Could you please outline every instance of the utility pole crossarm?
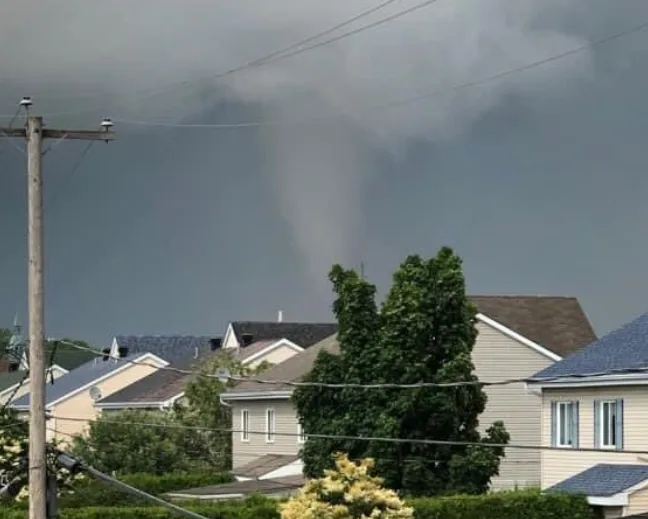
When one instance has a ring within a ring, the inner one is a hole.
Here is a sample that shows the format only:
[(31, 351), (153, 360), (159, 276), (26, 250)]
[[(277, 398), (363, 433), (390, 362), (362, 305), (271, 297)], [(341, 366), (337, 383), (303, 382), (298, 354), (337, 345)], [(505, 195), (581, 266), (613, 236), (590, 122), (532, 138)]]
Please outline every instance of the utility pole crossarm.
[(43, 138), (48, 139), (84, 140), (88, 141), (97, 140), (107, 141), (115, 139), (115, 133), (110, 131), (101, 130), (95, 131), (74, 130), (52, 129), (43, 128)]
[(0, 127), (0, 136), (7, 138), (21, 138), (25, 139), (27, 136), (27, 132), (25, 128), (4, 128)]

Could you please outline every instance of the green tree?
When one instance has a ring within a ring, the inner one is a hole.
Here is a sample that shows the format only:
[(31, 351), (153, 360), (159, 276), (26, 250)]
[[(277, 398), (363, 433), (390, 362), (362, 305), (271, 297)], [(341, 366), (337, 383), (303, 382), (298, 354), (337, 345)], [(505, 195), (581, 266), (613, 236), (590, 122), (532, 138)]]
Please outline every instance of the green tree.
[[(476, 310), (467, 298), (461, 260), (450, 248), (442, 248), (437, 256), (426, 260), (418, 256), (409, 256), (394, 274), (392, 287), (379, 311), (375, 301), (375, 287), (352, 271), (335, 266), (330, 275), (337, 298), (333, 307), (339, 323), (340, 355), (320, 354), (306, 380), (316, 382), (360, 383), (477, 382), (471, 356), (476, 337)], [(478, 431), (478, 417), (485, 409), (486, 395), (478, 384), (444, 388), (391, 389), (385, 390), (347, 388), (342, 390), (302, 386), (295, 391), (293, 398), (305, 431), (328, 435), (444, 440), (458, 442), (507, 444), (509, 436), (501, 422), (497, 422), (488, 428), (483, 438)], [(439, 495), (451, 493), (481, 493), (487, 491), (491, 478), (497, 474), (504, 449), (483, 446), (441, 445), (321, 439), (309, 437), (302, 451), (307, 476), (316, 477), (332, 466), (331, 451), (347, 452), (352, 459), (370, 457), (376, 459), (376, 471), (388, 487), (413, 495)]]
[(200, 469), (204, 464), (202, 460), (202, 450), (207, 447), (201, 444), (200, 434), (196, 431), (181, 429), (173, 413), (165, 413), (158, 411), (129, 410), (115, 413), (105, 413), (97, 420), (90, 423), (89, 431), (83, 436), (75, 436), (70, 449), (72, 454), (82, 459), (99, 470), (110, 473), (115, 472), (120, 474), (139, 473), (161, 474)]
[[(0, 406), (0, 488), (10, 483), (19, 490), (15, 499), (21, 500), (27, 498), (28, 482), (28, 450), (29, 446), (27, 422), (19, 417), (18, 413), (12, 408)], [(50, 442), (47, 457), (48, 474), (56, 476), (59, 493), (64, 494), (72, 491), (71, 481), (82, 479), (84, 475), (72, 475), (65, 469), (59, 466), (56, 461), (58, 445)]]
[(202, 456), (214, 469), (219, 471), (231, 469), (231, 434), (232, 420), (230, 408), (221, 404), (220, 397), (223, 391), (235, 384), (234, 380), (230, 380), (223, 384), (216, 376), (220, 369), (225, 369), (233, 377), (240, 376), (244, 377), (257, 375), (269, 368), (271, 364), (264, 362), (255, 367), (246, 366), (242, 362), (229, 352), (222, 350), (199, 366), (199, 373), (204, 376), (196, 376), (185, 387), (185, 402), (177, 403), (174, 411), (177, 419), (182, 425), (199, 428), (203, 444), (206, 448)]

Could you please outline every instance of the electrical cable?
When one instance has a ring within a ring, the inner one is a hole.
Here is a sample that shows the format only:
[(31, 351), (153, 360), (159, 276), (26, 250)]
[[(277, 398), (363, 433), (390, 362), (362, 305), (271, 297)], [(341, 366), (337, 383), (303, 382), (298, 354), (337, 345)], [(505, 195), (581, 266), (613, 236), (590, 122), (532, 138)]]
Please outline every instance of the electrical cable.
[[(628, 374), (648, 374), (648, 367), (615, 369), (586, 374), (577, 373), (537, 378), (532, 377), (514, 378), (496, 381), (486, 381), (476, 380), (449, 382), (422, 382), (405, 384), (391, 383), (362, 384), (348, 383), (334, 383), (304, 382), (288, 380), (271, 380), (255, 377), (248, 377), (232, 375), (228, 373), (214, 374), (209, 374), (196, 370), (190, 370), (167, 366), (161, 366), (148, 362), (125, 358), (116, 359), (134, 365), (152, 367), (158, 370), (172, 371), (181, 374), (198, 376), (203, 378), (236, 382), (251, 382), (268, 385), (280, 385), (294, 388), (303, 387), (312, 387), (334, 389), (410, 389), (433, 388), (452, 388), (468, 386), (478, 386), (482, 387), (501, 386), (516, 384), (536, 384), (559, 381), (566, 381), (578, 379)], [(62, 343), (81, 350), (90, 352), (99, 357), (104, 357), (105, 354), (89, 347), (78, 345), (69, 341), (61, 340)], [(146, 351), (140, 354), (145, 355)]]
[[(611, 454), (626, 454), (648, 456), (648, 450), (612, 450), (603, 448), (571, 447), (567, 449), (563, 447), (544, 445), (514, 444), (444, 440), (413, 438), (402, 438), (370, 436), (336, 435), (307, 433), (309, 438), (351, 441), (365, 441), (370, 442), (421, 445), (452, 446), (468, 447), (472, 446), (476, 447), (542, 451), (593, 452)], [(242, 433), (243, 430), (235, 428), (214, 428), (176, 424), (160, 424), (141, 422), (127, 422), (101, 418), (103, 422), (131, 426), (146, 426), (162, 428), (172, 428), (186, 430), (206, 431), (228, 433)], [(62, 416), (53, 416), (56, 420), (78, 422), (88, 422), (87, 418), (78, 418)], [(299, 433), (275, 432), (274, 437), (300, 437)], [(245, 433), (252, 435), (267, 435), (268, 431), (253, 431), (249, 430)]]
[[(648, 21), (625, 31), (612, 34), (602, 38), (588, 42), (582, 45), (552, 56), (531, 62), (521, 66), (508, 69), (488, 76), (445, 88), (437, 89), (427, 93), (383, 104), (364, 106), (359, 109), (376, 111), (397, 108), (438, 96), (455, 92), (479, 86), (519, 73), (563, 59), (568, 57), (644, 30), (648, 27)], [(179, 128), (231, 129), (279, 125), (302, 124), (344, 117), (344, 113), (329, 115), (324, 115), (301, 119), (287, 120), (289, 119), (263, 120), (237, 123), (211, 124), (191, 124), (159, 122), (124, 118), (114, 118), (114, 120), (126, 125)]]

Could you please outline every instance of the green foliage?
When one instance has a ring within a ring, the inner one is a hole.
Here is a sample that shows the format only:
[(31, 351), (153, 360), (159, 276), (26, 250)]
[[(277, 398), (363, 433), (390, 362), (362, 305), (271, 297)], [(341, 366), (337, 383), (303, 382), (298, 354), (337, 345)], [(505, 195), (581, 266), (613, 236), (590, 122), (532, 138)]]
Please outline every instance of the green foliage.
[[(336, 382), (366, 384), (396, 382), (400, 383), (476, 381), (471, 355), (476, 337), (476, 310), (466, 296), (461, 260), (448, 248), (443, 248), (436, 257), (425, 260), (418, 256), (409, 256), (394, 274), (392, 287), (379, 311), (375, 301), (376, 288), (353, 271), (334, 266), (330, 275), (337, 298), (333, 306), (339, 325), (340, 355), (320, 353), (306, 379), (313, 382)], [(325, 435), (364, 436), (506, 444), (510, 438), (501, 422), (493, 424), (482, 438), (478, 431), (478, 418), (485, 408), (486, 395), (478, 384), (449, 388), (395, 389), (386, 391), (300, 387), (292, 395), (305, 431)], [(307, 476), (316, 477), (332, 465), (331, 452), (347, 452), (351, 459), (376, 458), (376, 474), (385, 479), (385, 486), (413, 495), (444, 495), (458, 493), (476, 494), (485, 492), (492, 477), (498, 474), (503, 448), (335, 440), (309, 437), (302, 451)]]
[[(596, 519), (595, 514), (588, 504), (585, 497), (565, 494), (542, 494), (536, 491), (494, 493), (480, 496), (458, 496), (443, 498), (423, 498), (408, 500), (407, 504), (414, 507), (415, 519)], [(188, 508), (209, 518), (218, 519), (280, 519), (276, 500), (256, 497), (243, 501), (231, 501), (220, 503), (195, 505), (187, 505)], [(169, 519), (176, 517), (173, 513), (157, 507), (91, 507), (87, 508), (62, 508), (59, 513), (59, 519)], [(0, 519), (26, 519), (26, 510), (0, 508)]]
[[(227, 483), (234, 481), (233, 476), (229, 473), (211, 473), (207, 474), (193, 473), (170, 473), (159, 476), (143, 473), (145, 474), (129, 474), (118, 478), (123, 482), (150, 494), (158, 496), (168, 492), (211, 485)], [(75, 493), (61, 498), (60, 506), (66, 508), (92, 507), (104, 505), (108, 503), (121, 506), (150, 506), (149, 502), (126, 493), (110, 486), (104, 482), (93, 480), (87, 480), (80, 484), (75, 485)]]
[(428, 498), (414, 499), (409, 502), (415, 509), (415, 519), (553, 519), (558, 518), (585, 519), (595, 519), (594, 514), (585, 497), (581, 496), (565, 494), (542, 494), (538, 491), (523, 491), (494, 493), (481, 496), (456, 496), (444, 498)]
[[(226, 385), (213, 377), (196, 376), (185, 387), (186, 405), (177, 404), (174, 411), (176, 420), (184, 425), (203, 429), (200, 434), (204, 448), (201, 453), (202, 459), (208, 463), (214, 470), (222, 471), (231, 469), (231, 433), (227, 432), (231, 427), (232, 422), (230, 409), (220, 404), (220, 394), (234, 383), (230, 381)], [(268, 369), (271, 365), (265, 361), (255, 368), (245, 366), (229, 352), (221, 351), (199, 366), (200, 373), (207, 375), (215, 375), (220, 368), (226, 368), (233, 376), (254, 376)]]
[[(75, 437), (70, 448), (71, 453), (102, 472), (122, 474), (147, 473), (156, 475), (208, 468), (203, 457), (208, 448), (207, 442), (200, 431), (182, 428), (173, 413), (164, 413), (160, 411), (127, 410), (118, 412), (105, 412), (98, 420), (91, 422), (87, 434)], [(155, 424), (155, 426), (136, 424)]]
[[(14, 409), (0, 406), (0, 473), (3, 477), (4, 483), (13, 483), (19, 491), (17, 499), (22, 500), (27, 496), (28, 471), (28, 450), (29, 446), (28, 435), (28, 425), (26, 421), (22, 420)], [(49, 475), (56, 475), (58, 488), (61, 494), (69, 493), (73, 480), (79, 481), (81, 478), (73, 476), (66, 470), (58, 466), (56, 462), (56, 450), (50, 450), (46, 461)], [(56, 447), (55, 443), (52, 447)]]

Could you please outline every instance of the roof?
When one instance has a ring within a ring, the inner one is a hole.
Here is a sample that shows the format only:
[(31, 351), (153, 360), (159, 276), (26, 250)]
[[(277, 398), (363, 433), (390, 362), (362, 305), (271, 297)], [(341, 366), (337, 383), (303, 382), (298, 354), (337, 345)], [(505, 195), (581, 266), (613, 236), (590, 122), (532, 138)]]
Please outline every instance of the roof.
[(572, 375), (587, 375), (610, 371), (640, 369), (648, 366), (648, 313), (611, 332), (557, 363), (537, 373), (532, 377), (537, 379), (558, 377)]
[(0, 373), (0, 392), (10, 388), (21, 381), (25, 375), (26, 371), (13, 371), (15, 372)]
[(166, 495), (178, 498), (184, 497), (190, 500), (192, 497), (223, 496), (242, 495), (258, 493), (267, 494), (286, 492), (297, 489), (303, 486), (306, 480), (303, 476), (288, 476), (283, 478), (250, 480), (190, 489), (173, 492), (170, 492)]
[[(336, 354), (339, 353), (339, 345), (337, 341), (337, 334), (331, 334), (327, 338), (282, 362), (264, 372), (263, 376), (264, 380), (276, 380), (297, 381), (310, 372), (317, 355), (323, 350)], [(227, 393), (247, 392), (252, 391), (280, 390), (291, 389), (290, 385), (272, 385), (271, 388), (266, 384), (259, 383), (251, 381), (246, 381), (237, 385)]]
[[(122, 359), (113, 359), (104, 360), (100, 356), (57, 378), (53, 384), (48, 384), (46, 390), (46, 406), (100, 377), (105, 376), (128, 364), (133, 360), (145, 353), (152, 353), (172, 364), (177, 363), (184, 359), (191, 358), (195, 353), (196, 348), (209, 348), (209, 337), (179, 336), (116, 336), (118, 346), (128, 348), (128, 355)], [(18, 407), (29, 405), (29, 393), (16, 401), (14, 405)]]
[(648, 479), (648, 465), (630, 465), (598, 464), (546, 490), (550, 492), (564, 492), (582, 494), (587, 496), (608, 497), (626, 491)]
[(479, 312), (561, 357), (565, 357), (597, 339), (593, 329), (577, 298), (564, 296), (526, 295), (476, 295), (469, 298), (476, 305)]
[(271, 472), (287, 465), (299, 459), (299, 455), (266, 454), (232, 471), (235, 476), (251, 478), (258, 478)]
[[(183, 392), (187, 383), (192, 379), (193, 375), (166, 370), (159, 370), (139, 380), (117, 392), (110, 395), (98, 402), (99, 404), (144, 403), (156, 404), (167, 401)], [(246, 347), (238, 349), (235, 355), (238, 360), (242, 361), (278, 341), (273, 340), (269, 341), (258, 341)], [(214, 353), (208, 349), (199, 351), (199, 356), (191, 359), (192, 363), (186, 362), (187, 366), (181, 366), (182, 362), (172, 364), (172, 366), (186, 369), (193, 368), (192, 364), (196, 364), (205, 360)], [(220, 349), (216, 351), (225, 351)]]
[(233, 321), (231, 325), (238, 342), (241, 343), (243, 334), (251, 334), (254, 341), (266, 341), (283, 339), (287, 339), (303, 348), (307, 348), (317, 343), (323, 339), (337, 332), (338, 324), (332, 323), (266, 322), (244, 321)]
[[(73, 369), (95, 358), (97, 354), (90, 351), (81, 349), (65, 344), (59, 342), (55, 347), (55, 341), (48, 341), (45, 346), (45, 358), (48, 362), (52, 359), (52, 364), (56, 364), (68, 371)], [(90, 347), (81, 342), (81, 346)], [(52, 358), (52, 353), (54, 353), (54, 357)]]

